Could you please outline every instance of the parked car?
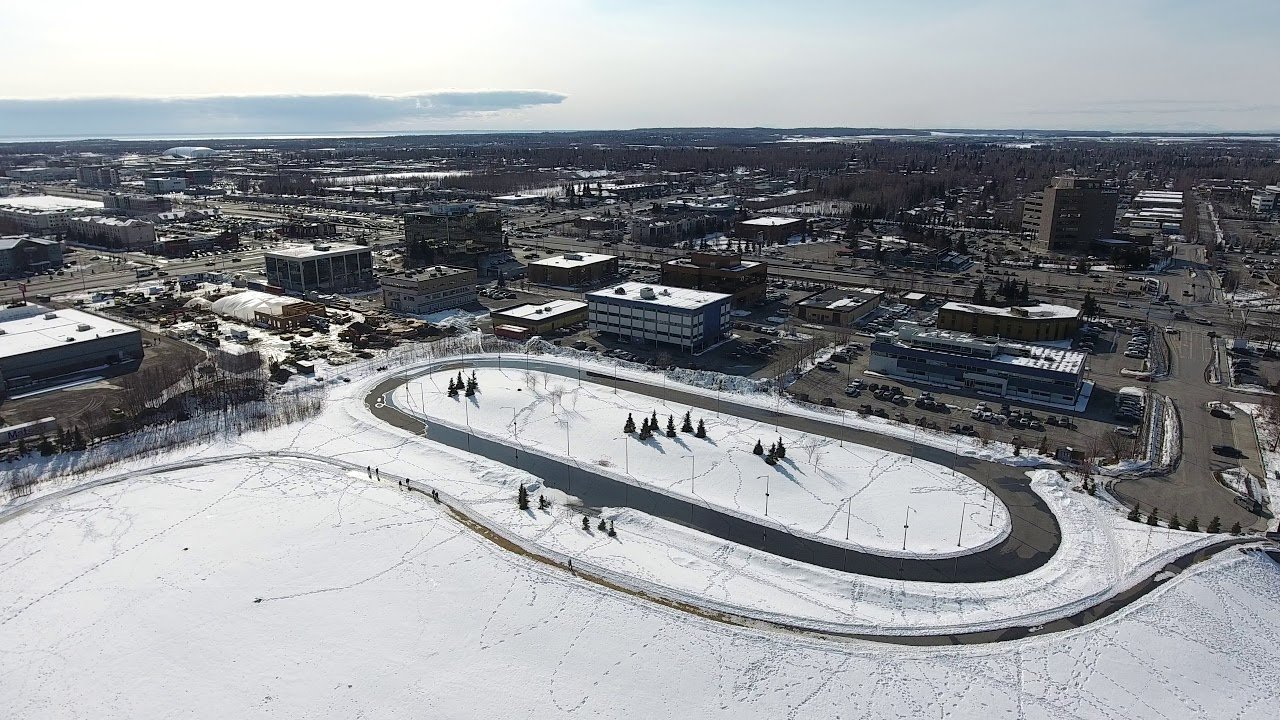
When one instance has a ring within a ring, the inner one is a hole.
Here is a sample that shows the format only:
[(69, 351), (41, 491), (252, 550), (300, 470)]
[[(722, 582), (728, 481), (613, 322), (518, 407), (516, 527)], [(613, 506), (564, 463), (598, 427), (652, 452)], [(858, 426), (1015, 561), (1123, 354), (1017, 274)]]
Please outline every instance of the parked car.
[(1237, 458), (1244, 457), (1244, 453), (1234, 446), (1228, 445), (1212, 445), (1212, 451), (1216, 454), (1228, 457)]

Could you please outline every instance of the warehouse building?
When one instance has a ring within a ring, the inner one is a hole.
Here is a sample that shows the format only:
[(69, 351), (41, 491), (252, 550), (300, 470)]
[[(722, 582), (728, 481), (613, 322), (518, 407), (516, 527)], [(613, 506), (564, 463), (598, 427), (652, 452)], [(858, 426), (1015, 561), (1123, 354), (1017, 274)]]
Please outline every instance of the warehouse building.
[(767, 291), (767, 264), (762, 262), (743, 261), (741, 253), (725, 251), (694, 251), (686, 258), (679, 258), (667, 261), (661, 267), (661, 280), (664, 285), (731, 294), (734, 307), (748, 306), (763, 301)]
[(995, 337), (1034, 342), (1050, 342), (1070, 339), (1079, 331), (1081, 322), (1080, 310), (1067, 306), (1045, 304), (1023, 307), (993, 307), (964, 302), (948, 302), (939, 309), (937, 323), (938, 329), (958, 331), (980, 336)]
[(618, 274), (619, 264), (616, 256), (591, 253), (566, 253), (561, 255), (535, 261), (528, 264), (527, 279), (532, 283), (560, 287), (593, 287)]
[(873, 288), (863, 288), (851, 290), (836, 288), (818, 292), (801, 300), (796, 306), (797, 315), (799, 319), (806, 322), (843, 327), (850, 327), (858, 320), (880, 306), (884, 292)]
[(380, 278), (383, 305), (389, 310), (413, 314), (426, 314), (463, 307), (477, 302), (477, 273), (475, 269), (446, 266), (430, 266)]
[(954, 331), (923, 328), (914, 323), (899, 321), (894, 331), (878, 334), (872, 343), (869, 370), (894, 378), (988, 395), (1062, 406), (1075, 406), (1083, 387), (1086, 355), (1080, 352), (1006, 341), (993, 341)]
[(727, 294), (640, 283), (625, 283), (620, 285), (587, 294), (589, 328), (594, 332), (616, 336), (619, 340), (643, 341), (671, 345), (690, 352), (700, 352), (724, 339), (731, 327), (731, 296)]
[(585, 322), (588, 314), (586, 302), (571, 300), (553, 300), (540, 304), (524, 304), (501, 310), (495, 310), (490, 314), (496, 335), (520, 340), (535, 336), (549, 335), (559, 330)]
[(313, 245), (299, 245), (277, 250), (268, 251), (264, 254), (265, 270), (269, 285), (286, 291), (300, 294), (312, 291), (319, 292), (340, 292), (364, 290), (372, 287), (374, 283), (372, 255), (369, 247), (339, 243), (318, 243)]
[(74, 310), (52, 310), (34, 304), (0, 309), (0, 396), (5, 398), (22, 389), (38, 387), (63, 376), (97, 370), (105, 366), (142, 360), (143, 354), (141, 332), (137, 329), (94, 315)]

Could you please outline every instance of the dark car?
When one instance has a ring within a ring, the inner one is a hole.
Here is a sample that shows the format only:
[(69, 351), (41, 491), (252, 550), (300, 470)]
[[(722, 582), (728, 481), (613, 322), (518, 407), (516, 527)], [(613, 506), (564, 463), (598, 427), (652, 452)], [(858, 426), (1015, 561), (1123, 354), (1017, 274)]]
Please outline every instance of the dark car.
[(1227, 445), (1212, 445), (1212, 451), (1216, 454), (1224, 456), (1236, 458), (1243, 457), (1244, 455), (1241, 451), (1233, 446)]

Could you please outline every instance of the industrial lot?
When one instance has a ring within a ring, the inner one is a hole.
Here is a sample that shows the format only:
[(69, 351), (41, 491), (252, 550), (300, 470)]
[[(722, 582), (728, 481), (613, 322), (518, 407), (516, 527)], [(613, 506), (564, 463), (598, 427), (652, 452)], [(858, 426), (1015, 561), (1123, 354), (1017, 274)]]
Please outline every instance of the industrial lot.
[[(8, 155), (0, 191), (0, 385), (10, 456), (55, 427), (102, 438), (175, 416), (173, 387), (268, 387), (327, 380), (314, 369), (379, 358), (389, 348), (477, 331), (522, 344), (539, 340), (623, 363), (720, 371), (762, 380), (798, 401), (944, 434), (1009, 444), (1098, 473), (1121, 501), (1263, 530), (1272, 518), (1266, 497), (1280, 470), (1265, 461), (1274, 446), (1262, 412), (1224, 411), (1233, 401), (1269, 408), (1277, 386), (1274, 312), (1280, 304), (1280, 234), (1273, 183), (1213, 178), (1165, 178), (1148, 173), (1082, 175), (1060, 169), (1004, 199), (977, 182), (892, 211), (830, 192), (839, 175), (670, 171), (524, 168), (518, 178), (492, 178), (443, 151), (416, 161), (379, 159), (354, 147), (344, 159), (304, 160), (283, 150), (185, 146), (70, 156), (52, 151)], [(1219, 480), (1237, 466), (1253, 479), (1242, 493)], [(1238, 459), (1211, 451), (1212, 445), (1238, 448)]]

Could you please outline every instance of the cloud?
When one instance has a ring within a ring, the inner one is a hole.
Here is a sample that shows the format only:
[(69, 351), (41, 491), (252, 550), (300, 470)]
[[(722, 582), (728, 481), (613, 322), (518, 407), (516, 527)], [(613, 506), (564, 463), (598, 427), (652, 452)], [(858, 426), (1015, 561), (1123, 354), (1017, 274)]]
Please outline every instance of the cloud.
[(0, 136), (91, 136), (95, 137), (182, 134), (367, 132), (371, 131), (409, 131), (439, 127), (442, 122), (561, 103), (567, 95), (543, 90), (459, 90), (390, 95), (348, 94), (316, 95), (235, 95), (157, 98), (137, 97), (105, 97), (26, 99), (0, 99)]

